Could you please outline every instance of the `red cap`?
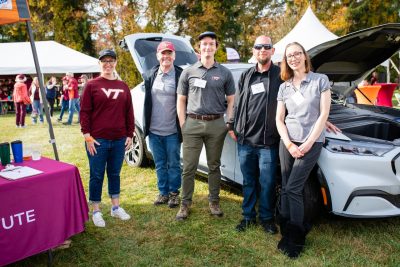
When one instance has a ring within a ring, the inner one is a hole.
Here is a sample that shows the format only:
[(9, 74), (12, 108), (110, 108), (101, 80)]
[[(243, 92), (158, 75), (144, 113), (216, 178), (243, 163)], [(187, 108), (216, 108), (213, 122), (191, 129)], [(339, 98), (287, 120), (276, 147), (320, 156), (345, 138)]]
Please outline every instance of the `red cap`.
[(175, 52), (175, 48), (172, 42), (166, 41), (161, 42), (158, 46), (157, 51), (158, 54), (158, 52), (162, 52), (168, 50), (174, 52)]

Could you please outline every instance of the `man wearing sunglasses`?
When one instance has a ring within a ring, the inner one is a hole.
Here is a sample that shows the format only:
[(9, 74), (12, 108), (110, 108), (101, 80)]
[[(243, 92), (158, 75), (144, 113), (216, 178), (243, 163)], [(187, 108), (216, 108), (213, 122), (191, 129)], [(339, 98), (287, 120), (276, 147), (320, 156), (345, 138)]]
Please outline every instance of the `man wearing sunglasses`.
[(275, 175), (277, 163), (279, 136), (276, 126), (275, 119), (277, 103), (277, 94), (281, 83), (280, 74), (280, 68), (272, 63), (271, 57), (274, 53), (271, 37), (262, 35), (257, 38), (253, 47), (253, 56), (257, 60), (257, 64), (243, 73), (240, 78), (238, 89), (235, 94), (234, 115), (228, 124), (230, 136), (237, 142), (239, 162), (243, 176), (243, 200), (242, 209), (243, 218), (236, 228), (239, 232), (244, 231), (249, 227), (256, 224), (256, 203), (258, 197), (258, 212), (259, 222), (265, 232), (272, 234), (278, 233), (274, 220), (274, 207)]

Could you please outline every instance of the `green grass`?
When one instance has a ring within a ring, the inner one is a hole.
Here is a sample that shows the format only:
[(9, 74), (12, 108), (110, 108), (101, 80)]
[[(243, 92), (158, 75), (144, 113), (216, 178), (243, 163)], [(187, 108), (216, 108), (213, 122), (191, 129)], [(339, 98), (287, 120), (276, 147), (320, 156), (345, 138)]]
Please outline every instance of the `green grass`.
[[(307, 237), (305, 253), (297, 260), (290, 260), (276, 250), (280, 235), (266, 235), (258, 226), (244, 233), (235, 232), (234, 227), (241, 218), (241, 197), (230, 190), (221, 190), (222, 206), (226, 216), (222, 218), (214, 218), (209, 215), (207, 198), (208, 190), (207, 184), (202, 180), (196, 180), (194, 203), (190, 217), (186, 222), (178, 222), (174, 220), (177, 210), (166, 207), (155, 207), (152, 203), (157, 193), (154, 167), (135, 169), (124, 164), (121, 176), (122, 181), (121, 204), (134, 218), (129, 221), (123, 222), (110, 217), (109, 212), (110, 204), (107, 198), (105, 184), (103, 192), (103, 209), (107, 225), (105, 229), (95, 228), (91, 222), (87, 223), (85, 232), (72, 237), (73, 244), (69, 249), (54, 251), (54, 266), (400, 266), (400, 236), (399, 232), (400, 218), (395, 218), (376, 220), (364, 220), (346, 219), (326, 216), (320, 219)], [(68, 127), (54, 122), (54, 128), (60, 160), (74, 164), (79, 168), (86, 193), (88, 184), (88, 163), (83, 145), (83, 141), (78, 123)], [(42, 155), (54, 158), (48, 135), (47, 125), (30, 125), (28, 116), (28, 127), (24, 129), (16, 129), (14, 125), (14, 114), (0, 116), (0, 142), (21, 139), (24, 144), (40, 144), (43, 148)], [(47, 266), (47, 255), (42, 253), (16, 263), (12, 266)]]

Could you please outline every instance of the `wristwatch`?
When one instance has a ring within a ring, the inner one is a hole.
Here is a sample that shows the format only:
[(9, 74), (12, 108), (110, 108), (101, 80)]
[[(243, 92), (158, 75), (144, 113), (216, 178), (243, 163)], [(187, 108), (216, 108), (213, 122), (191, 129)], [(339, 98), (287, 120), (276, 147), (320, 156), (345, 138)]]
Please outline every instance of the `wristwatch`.
[(226, 126), (228, 130), (229, 131), (233, 130), (233, 124), (234, 123), (226, 122)]

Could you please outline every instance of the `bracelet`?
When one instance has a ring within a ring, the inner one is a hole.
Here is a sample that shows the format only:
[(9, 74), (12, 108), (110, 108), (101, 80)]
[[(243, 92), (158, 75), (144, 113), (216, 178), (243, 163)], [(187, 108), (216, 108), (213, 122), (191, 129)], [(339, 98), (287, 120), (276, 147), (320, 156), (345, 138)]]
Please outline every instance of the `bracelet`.
[(85, 141), (88, 142), (94, 142), (94, 138), (91, 136), (87, 136), (89, 137), (85, 137)]
[(287, 146), (287, 149), (288, 151), (293, 144), (291, 141)]

